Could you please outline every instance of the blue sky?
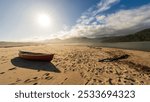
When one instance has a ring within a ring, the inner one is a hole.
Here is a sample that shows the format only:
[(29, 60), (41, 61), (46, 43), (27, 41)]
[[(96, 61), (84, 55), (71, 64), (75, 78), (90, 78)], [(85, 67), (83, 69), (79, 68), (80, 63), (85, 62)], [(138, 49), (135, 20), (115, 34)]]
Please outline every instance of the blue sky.
[[(81, 37), (79, 36), (91, 37), (112, 36), (117, 34), (122, 35), (130, 33), (135, 32), (142, 29), (149, 28), (150, 26), (150, 0), (0, 0), (0, 41), (32, 41), (56, 38)], [(50, 19), (50, 24), (44, 27), (40, 26), (37, 20), (38, 16), (43, 14), (48, 16)]]

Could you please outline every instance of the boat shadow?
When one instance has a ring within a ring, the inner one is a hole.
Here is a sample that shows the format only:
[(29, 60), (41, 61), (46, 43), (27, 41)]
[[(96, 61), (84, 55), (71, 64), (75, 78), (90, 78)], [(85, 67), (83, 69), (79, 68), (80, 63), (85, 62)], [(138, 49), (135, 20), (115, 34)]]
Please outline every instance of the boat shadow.
[(11, 63), (15, 66), (20, 68), (24, 68), (29, 69), (40, 71), (40, 70), (53, 72), (60, 73), (60, 70), (55, 67), (55, 65), (50, 62), (38, 61), (33, 61), (22, 59), (18, 57), (11, 59)]

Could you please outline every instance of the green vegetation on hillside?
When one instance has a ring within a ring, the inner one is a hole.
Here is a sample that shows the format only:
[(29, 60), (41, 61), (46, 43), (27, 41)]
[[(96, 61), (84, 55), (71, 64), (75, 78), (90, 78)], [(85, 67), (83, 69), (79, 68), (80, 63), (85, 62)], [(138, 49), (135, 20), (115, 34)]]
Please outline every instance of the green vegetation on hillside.
[(130, 42), (143, 41), (150, 41), (150, 28), (148, 29), (146, 29), (141, 31), (134, 34), (132, 34), (124, 36), (111, 37), (103, 38), (102, 41), (105, 42)]

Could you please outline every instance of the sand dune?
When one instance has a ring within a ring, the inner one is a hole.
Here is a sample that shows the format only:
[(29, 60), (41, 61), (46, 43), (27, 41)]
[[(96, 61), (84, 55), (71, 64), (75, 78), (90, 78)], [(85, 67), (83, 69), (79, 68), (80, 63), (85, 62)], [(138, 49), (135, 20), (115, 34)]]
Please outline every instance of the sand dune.
[[(150, 85), (150, 52), (138, 51), (130, 50), (126, 50), (111, 48), (106, 48), (89, 46), (83, 45), (84, 46), (70, 45), (66, 45), (55, 44), (51, 45), (47, 45), (16, 47), (4, 48), (0, 48), (0, 85), (6, 84), (15, 85), (125, 85), (140, 85), (144, 84), (145, 85)], [(23, 60), (18, 57), (18, 50), (25, 50), (38, 52), (55, 53), (54, 59), (50, 62), (39, 62)], [(111, 62), (98, 62), (99, 59), (103, 59), (117, 57), (128, 53), (129, 57), (128, 58), (115, 61)]]

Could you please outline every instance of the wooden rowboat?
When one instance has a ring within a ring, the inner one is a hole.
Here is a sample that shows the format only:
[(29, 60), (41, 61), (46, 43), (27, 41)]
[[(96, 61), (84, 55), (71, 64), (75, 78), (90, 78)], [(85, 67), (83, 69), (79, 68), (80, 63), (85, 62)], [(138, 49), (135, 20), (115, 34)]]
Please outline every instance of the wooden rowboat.
[(54, 54), (41, 53), (37, 53), (24, 51), (19, 51), (19, 57), (23, 59), (30, 60), (43, 61), (51, 61), (53, 58)]

